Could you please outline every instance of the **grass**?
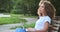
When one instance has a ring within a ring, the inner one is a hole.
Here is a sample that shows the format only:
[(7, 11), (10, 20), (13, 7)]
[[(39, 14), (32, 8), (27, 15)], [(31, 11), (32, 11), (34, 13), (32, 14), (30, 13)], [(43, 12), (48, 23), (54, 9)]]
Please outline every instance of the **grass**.
[(11, 15), (11, 17), (0, 17), (0, 25), (7, 24), (11, 24), (23, 22), (28, 22), (24, 19), (20, 18), (20, 16), (18, 14), (17, 16)]
[(0, 25), (7, 24), (11, 24), (15, 23), (26, 22), (26, 20), (24, 19), (12, 18), (13, 17), (9, 18), (0, 18)]
[[(36, 23), (31, 23), (33, 24), (25, 24), (24, 23), (24, 28), (30, 28), (28, 27), (34, 28), (35, 24)], [(13, 28), (10, 29), (22, 28), (23, 28), (22, 26), (17, 26)]]
[(23, 22), (28, 22), (24, 19), (21, 18), (36, 18), (38, 16), (30, 16), (28, 15), (24, 16), (24, 14), (11, 14), (10, 13), (11, 17), (0, 17), (0, 25), (7, 24), (11, 24)]

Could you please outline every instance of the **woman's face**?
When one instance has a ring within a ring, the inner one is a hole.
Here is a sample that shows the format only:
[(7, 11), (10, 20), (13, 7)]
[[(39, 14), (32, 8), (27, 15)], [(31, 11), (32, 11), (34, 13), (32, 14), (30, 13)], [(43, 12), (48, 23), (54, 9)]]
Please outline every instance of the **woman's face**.
[(39, 8), (40, 13), (45, 13), (45, 8), (44, 4), (41, 4)]

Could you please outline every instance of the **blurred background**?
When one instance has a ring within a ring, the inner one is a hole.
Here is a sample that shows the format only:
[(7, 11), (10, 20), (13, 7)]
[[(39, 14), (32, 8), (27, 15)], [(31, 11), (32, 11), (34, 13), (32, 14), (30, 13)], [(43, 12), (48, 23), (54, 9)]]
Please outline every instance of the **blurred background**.
[[(15, 14), (25, 14), (23, 15), (30, 14), (28, 15), (32, 14), (30, 15), (36, 15), (36, 12), (38, 8), (38, 3), (39, 5), (40, 0), (0, 0), (0, 13), (4, 13)], [(50, 0), (51, 2), (55, 7), (57, 11), (56, 12), (56, 16), (60, 16), (60, 12), (59, 14), (60, 10), (60, 0)]]
[[(15, 32), (15, 29), (18, 28), (24, 28), (22, 27), (26, 28), (31, 27), (33, 28), (35, 24), (35, 21), (38, 19), (37, 10), (39, 6), (38, 3), (39, 5), (40, 0), (0, 0), (0, 32)], [(59, 19), (60, 21), (60, 0), (49, 0), (54, 6), (56, 9), (56, 13), (55, 13), (58, 21)], [(60, 23), (59, 20), (58, 22)], [(60, 24), (59, 23), (59, 25), (60, 25)]]

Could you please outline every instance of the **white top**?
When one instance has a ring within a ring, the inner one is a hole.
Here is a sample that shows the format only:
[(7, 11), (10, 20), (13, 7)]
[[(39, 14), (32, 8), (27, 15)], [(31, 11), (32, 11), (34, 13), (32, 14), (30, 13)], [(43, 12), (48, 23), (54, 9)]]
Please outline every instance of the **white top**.
[(40, 18), (36, 21), (35, 28), (36, 30), (40, 30), (44, 29), (44, 26), (45, 22), (49, 21), (47, 22), (51, 23), (51, 18), (48, 16), (40, 16)]

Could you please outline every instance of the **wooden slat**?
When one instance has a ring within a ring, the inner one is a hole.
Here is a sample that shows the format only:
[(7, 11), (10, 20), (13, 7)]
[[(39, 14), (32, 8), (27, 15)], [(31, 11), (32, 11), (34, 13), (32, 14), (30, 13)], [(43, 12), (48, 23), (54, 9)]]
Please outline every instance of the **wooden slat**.
[(53, 20), (52, 23), (53, 28), (52, 26), (53, 29), (51, 30), (54, 32), (58, 32), (60, 25), (60, 21)]
[(60, 25), (58, 24), (52, 24), (55, 26), (60, 27)]
[(53, 21), (53, 23), (60, 24), (60, 21)]
[(53, 27), (53, 31), (54, 30), (58, 31), (59, 27)]

